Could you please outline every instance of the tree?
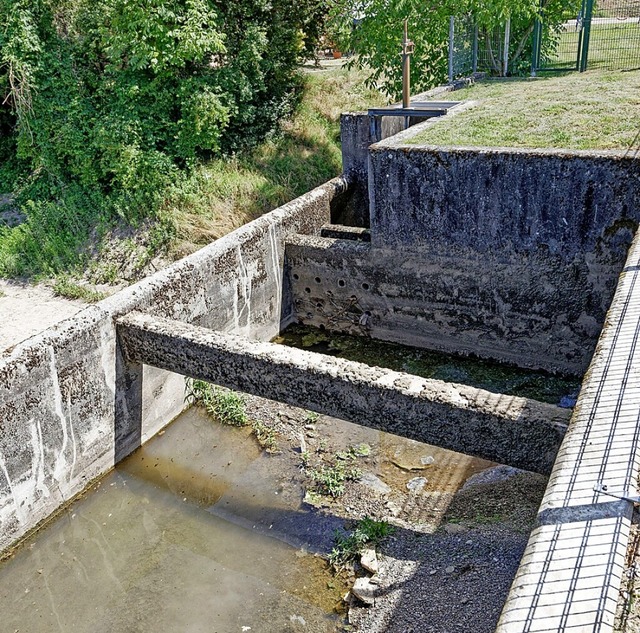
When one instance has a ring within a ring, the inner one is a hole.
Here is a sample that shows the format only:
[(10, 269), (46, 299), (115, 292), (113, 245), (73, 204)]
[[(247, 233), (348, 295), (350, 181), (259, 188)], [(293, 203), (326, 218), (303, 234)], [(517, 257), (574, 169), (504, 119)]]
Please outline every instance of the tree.
[[(470, 17), (479, 27), (481, 46), (485, 45), (489, 59), (493, 59), (492, 70), (500, 75), (501, 68), (491, 47), (490, 35), (496, 27), (503, 27), (508, 18), (511, 24), (510, 57), (512, 64), (522, 66), (522, 60), (530, 60), (531, 38), (535, 20), (543, 14), (547, 25), (555, 25), (565, 20), (567, 3), (562, 0), (436, 0), (371, 0), (364, 2), (357, 0), (337, 0), (331, 10), (331, 23), (335, 31), (344, 34), (348, 48), (356, 55), (353, 63), (370, 71), (369, 84), (379, 86), (391, 99), (400, 97), (402, 83), (400, 57), (403, 21), (408, 18), (410, 36), (415, 44), (415, 53), (412, 58), (411, 90), (414, 94), (445, 82), (447, 78), (447, 51), (450, 17)], [(357, 17), (357, 27), (350, 29), (353, 19)]]

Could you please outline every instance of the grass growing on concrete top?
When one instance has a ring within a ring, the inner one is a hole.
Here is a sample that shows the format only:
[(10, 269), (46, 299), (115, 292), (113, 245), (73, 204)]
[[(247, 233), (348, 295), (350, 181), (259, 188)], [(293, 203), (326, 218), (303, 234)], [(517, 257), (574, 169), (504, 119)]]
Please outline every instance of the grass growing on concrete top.
[(591, 71), (530, 79), (519, 79), (481, 82), (469, 88), (452, 93), (453, 100), (476, 100), (478, 105), (453, 117), (436, 122), (425, 131), (409, 140), (410, 144), (453, 146), (471, 146), (582, 149), (608, 149), (627, 150), (632, 143), (640, 126), (640, 72)]

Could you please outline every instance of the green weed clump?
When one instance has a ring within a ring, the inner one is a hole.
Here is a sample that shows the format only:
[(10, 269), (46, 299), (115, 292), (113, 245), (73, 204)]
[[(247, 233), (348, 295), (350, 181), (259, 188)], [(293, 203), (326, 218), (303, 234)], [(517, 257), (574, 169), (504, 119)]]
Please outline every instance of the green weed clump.
[(277, 434), (275, 430), (259, 421), (252, 421), (252, 427), (253, 433), (258, 443), (267, 453), (272, 454), (279, 452), (279, 447), (277, 441)]
[(309, 470), (309, 475), (314, 482), (314, 492), (336, 498), (345, 493), (345, 483), (348, 481), (356, 481), (360, 479), (362, 475), (361, 469), (355, 468), (348, 468), (339, 461), (332, 465), (325, 465)]
[(351, 532), (346, 534), (337, 530), (335, 534), (335, 545), (329, 556), (329, 562), (336, 570), (358, 559), (363, 550), (371, 548), (378, 549), (384, 540), (395, 532), (395, 527), (384, 521), (376, 521), (368, 517), (365, 517), (359, 521)]
[(82, 300), (88, 303), (95, 303), (105, 298), (106, 294), (87, 287), (76, 282), (66, 276), (59, 276), (54, 282), (53, 289), (55, 295), (71, 299), (77, 299)]
[(238, 427), (248, 426), (250, 422), (246, 412), (246, 405), (244, 397), (236, 392), (222, 389), (202, 380), (193, 380), (188, 382), (187, 393), (187, 399), (194, 403), (204, 407), (208, 414), (214, 417), (222, 424)]

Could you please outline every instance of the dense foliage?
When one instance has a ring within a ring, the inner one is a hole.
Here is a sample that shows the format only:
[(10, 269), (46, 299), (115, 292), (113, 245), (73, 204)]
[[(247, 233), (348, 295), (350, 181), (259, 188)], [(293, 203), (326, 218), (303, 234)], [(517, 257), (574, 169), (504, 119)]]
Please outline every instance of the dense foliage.
[(322, 16), (318, 0), (100, 0), (0, 0), (0, 187), (14, 189), (28, 220), (17, 228), (0, 228), (0, 274), (58, 270), (75, 260), (95, 227), (105, 227), (116, 218), (133, 223), (156, 212), (166, 186), (203, 158), (234, 152), (264, 139), (296, 107), (301, 85), (296, 69), (301, 52), (314, 46)]
[(370, 84), (379, 86), (392, 98), (398, 98), (401, 93), (401, 74), (400, 53), (404, 19), (408, 19), (410, 35), (415, 44), (415, 53), (412, 58), (412, 93), (417, 93), (447, 81), (449, 21), (450, 17), (465, 18), (479, 26), (480, 46), (484, 49), (492, 70), (499, 75), (501, 71), (495, 52), (491, 50), (491, 35), (497, 27), (503, 27), (508, 18), (511, 24), (510, 59), (514, 69), (530, 67), (533, 25), (538, 16), (543, 16), (548, 30), (566, 19), (568, 10), (573, 11), (576, 0), (442, 0), (431, 0), (426, 3), (422, 0), (334, 0), (329, 21), (332, 37), (342, 49), (355, 53), (354, 62), (362, 67), (371, 69)]

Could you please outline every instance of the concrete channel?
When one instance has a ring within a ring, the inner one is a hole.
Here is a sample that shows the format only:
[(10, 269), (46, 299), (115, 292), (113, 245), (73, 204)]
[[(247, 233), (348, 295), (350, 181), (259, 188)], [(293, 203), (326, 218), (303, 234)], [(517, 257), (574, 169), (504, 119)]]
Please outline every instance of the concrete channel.
[[(537, 522), (498, 626), (498, 631), (611, 631), (634, 504), (593, 491), (603, 483), (614, 493), (635, 493), (638, 471), (640, 353), (636, 345), (640, 323), (638, 277), (640, 241), (633, 241), (640, 218), (640, 171), (638, 161), (620, 153), (435, 148), (407, 144), (408, 137), (433, 121), (394, 135), (393, 125), (380, 127), (389, 138), (368, 147), (369, 116), (355, 113), (343, 116), (344, 175), (243, 227), (185, 259), (23, 343), (0, 359), (0, 551), (10, 548), (55, 511), (159, 431), (184, 409), (184, 374), (349, 419), (357, 419), (366, 410), (372, 426), (551, 475)], [(271, 345), (267, 342), (293, 321), (423, 347), (585, 377), (573, 417), (554, 406), (379, 369)]]

